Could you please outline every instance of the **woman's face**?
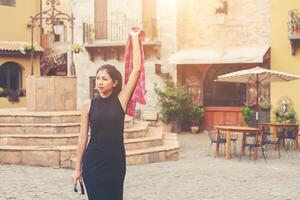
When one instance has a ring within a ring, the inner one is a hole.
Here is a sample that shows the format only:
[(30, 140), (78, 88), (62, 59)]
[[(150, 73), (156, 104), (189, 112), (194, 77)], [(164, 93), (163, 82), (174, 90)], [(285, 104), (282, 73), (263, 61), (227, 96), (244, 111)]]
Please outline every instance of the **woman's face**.
[(102, 96), (108, 96), (112, 93), (113, 89), (117, 84), (118, 82), (115, 80), (114, 82), (112, 79), (109, 74), (108, 74), (106, 69), (99, 71), (96, 76), (96, 88), (101, 95)]

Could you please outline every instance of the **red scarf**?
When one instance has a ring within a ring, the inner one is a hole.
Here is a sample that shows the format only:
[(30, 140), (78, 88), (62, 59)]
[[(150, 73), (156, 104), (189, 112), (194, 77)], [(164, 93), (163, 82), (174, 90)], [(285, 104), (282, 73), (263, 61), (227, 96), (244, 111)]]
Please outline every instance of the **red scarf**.
[[(135, 89), (132, 95), (131, 99), (128, 103), (126, 111), (126, 114), (134, 118), (135, 114), (136, 103), (145, 104), (146, 104), (145, 96), (146, 92), (145, 85), (145, 80), (144, 59), (144, 53), (141, 36), (139, 34), (139, 43), (141, 55), (141, 71), (140, 76)], [(129, 34), (125, 49), (124, 59), (125, 63), (125, 83), (126, 85), (129, 79), (129, 76), (133, 68), (133, 53), (132, 38), (130, 34)]]

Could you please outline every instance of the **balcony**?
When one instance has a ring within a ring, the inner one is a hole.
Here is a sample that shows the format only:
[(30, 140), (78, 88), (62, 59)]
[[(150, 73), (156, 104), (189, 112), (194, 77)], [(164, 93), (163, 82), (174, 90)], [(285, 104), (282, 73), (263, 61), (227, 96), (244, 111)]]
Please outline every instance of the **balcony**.
[(111, 20), (96, 22), (93, 24), (83, 23), (83, 45), (86, 49), (90, 56), (90, 60), (93, 61), (96, 56), (100, 56), (102, 60), (113, 59), (122, 60), (125, 48), (125, 44), (128, 37), (128, 32), (131, 27), (139, 27), (145, 31), (144, 51), (146, 59), (154, 56), (159, 58), (159, 45), (157, 20), (153, 19), (149, 21), (143, 21), (136, 19), (128, 19), (124, 20)]
[(292, 55), (295, 56), (296, 52), (296, 47), (298, 43), (300, 40), (300, 10), (296, 9), (292, 10), (291, 9), (288, 13), (288, 32), (288, 38), (289, 38), (292, 51)]

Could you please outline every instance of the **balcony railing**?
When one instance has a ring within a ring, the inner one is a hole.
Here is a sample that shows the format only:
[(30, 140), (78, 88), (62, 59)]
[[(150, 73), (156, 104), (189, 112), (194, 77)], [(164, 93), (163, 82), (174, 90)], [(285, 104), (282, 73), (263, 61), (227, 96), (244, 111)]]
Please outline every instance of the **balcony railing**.
[(132, 27), (139, 27), (145, 31), (145, 35), (148, 40), (153, 40), (157, 39), (157, 26), (157, 21), (156, 19), (152, 19), (147, 21), (143, 21), (138, 19), (128, 19), (124, 20), (112, 20), (100, 21), (96, 22), (93, 24), (84, 23), (83, 26), (83, 40), (85, 44), (88, 43), (92, 43), (96, 40), (119, 41), (124, 41), (127, 39), (129, 30)]
[(300, 35), (300, 10), (296, 9), (292, 10), (290, 10), (288, 14), (289, 19), (288, 22), (289, 34), (292, 35)]
[(289, 38), (292, 51), (292, 53), (293, 57), (296, 53), (296, 49), (298, 42), (296, 42), (300, 40), (300, 10), (297, 9), (291, 10), (288, 12), (288, 31), (289, 29), (288, 38)]

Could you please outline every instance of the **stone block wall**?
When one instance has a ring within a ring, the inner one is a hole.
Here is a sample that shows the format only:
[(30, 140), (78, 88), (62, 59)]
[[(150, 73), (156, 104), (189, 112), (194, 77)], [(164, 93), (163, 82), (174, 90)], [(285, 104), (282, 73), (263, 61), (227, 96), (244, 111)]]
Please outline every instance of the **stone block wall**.
[(215, 10), (219, 5), (218, 0), (213, 0), (209, 1), (205, 0), (178, 0), (177, 13), (177, 45), (178, 49), (193, 48), (204, 46), (209, 46), (224, 47), (232, 45), (238, 45), (265, 44), (270, 44), (270, 39), (271, 29), (270, 24), (271, 4), (271, 0), (227, 0), (228, 4), (228, 13), (225, 17), (225, 23), (222, 25), (217, 25), (216, 22)]
[(26, 94), (27, 102), (27, 111), (65, 111), (76, 110), (76, 77), (54, 76), (42, 76), (40, 77), (30, 76), (26, 79), (27, 85), (27, 96)]

